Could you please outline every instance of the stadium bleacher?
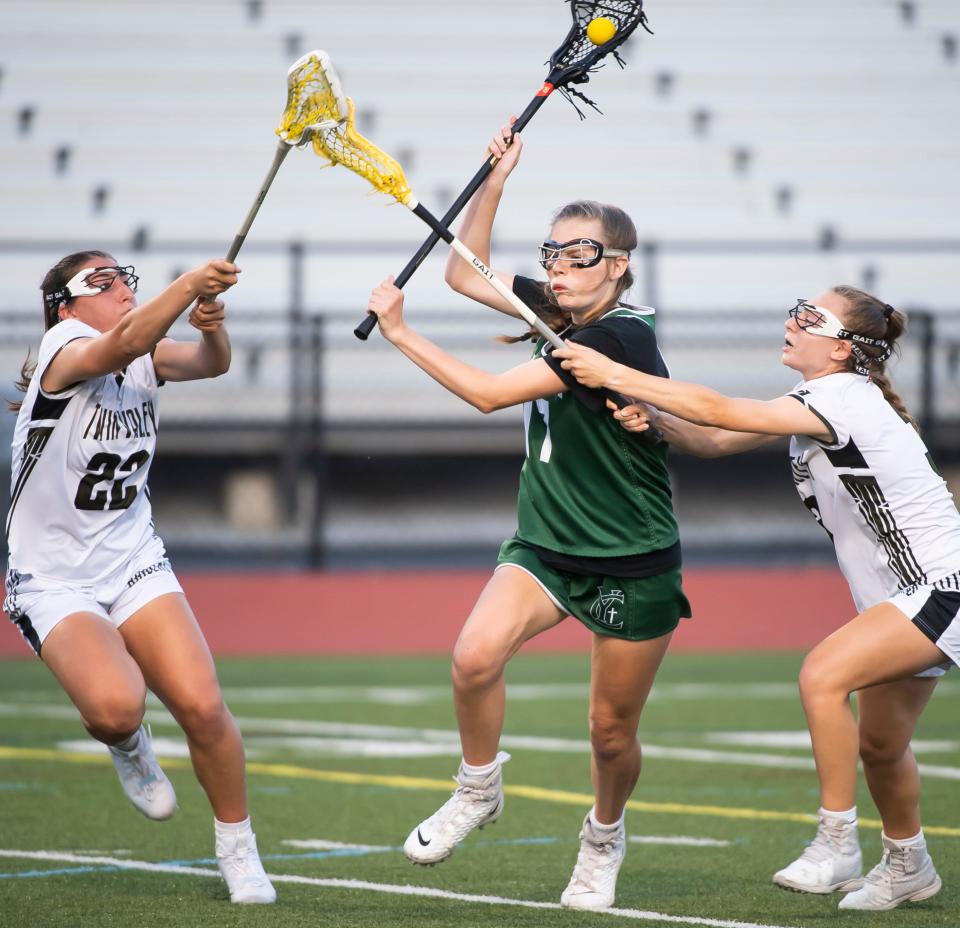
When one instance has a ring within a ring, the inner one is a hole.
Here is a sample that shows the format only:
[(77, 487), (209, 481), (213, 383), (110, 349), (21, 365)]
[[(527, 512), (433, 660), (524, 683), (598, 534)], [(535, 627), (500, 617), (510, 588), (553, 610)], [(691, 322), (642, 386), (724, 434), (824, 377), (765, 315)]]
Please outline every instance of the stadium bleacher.
[[(582, 196), (617, 202), (633, 214), (647, 251), (635, 256), (637, 302), (654, 300), (662, 311), (661, 336), (673, 373), (745, 395), (771, 396), (792, 382), (776, 361), (782, 311), (794, 300), (837, 282), (870, 283), (894, 304), (947, 316), (957, 308), (960, 279), (956, 217), (960, 212), (960, 64), (948, 49), (960, 23), (957, 4), (946, 0), (813, 0), (801, 5), (781, 0), (675, 0), (646, 4), (656, 36), (637, 33), (624, 48), (625, 72), (608, 62), (583, 90), (604, 110), (581, 121), (563, 99), (549, 99), (526, 132), (527, 150), (504, 200), (496, 230), (495, 265), (512, 272), (534, 273), (534, 249), (557, 205)], [(494, 0), (480, 7), (435, 0), (404, 6), (401, 19), (392, 0), (370, 0), (362, 10), (295, 0), (97, 3), (96, 14), (77, 0), (37, 0), (5, 9), (0, 69), (0, 313), (39, 318), (37, 283), (44, 269), (70, 247), (105, 244), (136, 265), (148, 294), (178, 271), (226, 248), (271, 160), (288, 63), (311, 47), (327, 48), (359, 110), (359, 128), (405, 164), (414, 191), (439, 214), (482, 161), (486, 136), (530, 99), (546, 73), (543, 62), (567, 31), (569, 14), (561, 0)], [(230, 294), (238, 359), (227, 379), (171, 390), (163, 399), (167, 423), (284, 422), (290, 414), (291, 306), (304, 315), (325, 311), (322, 415), (346, 436), (357, 423), (476, 425), (479, 417), (397, 356), (376, 336), (364, 346), (350, 335), (374, 283), (400, 268), (426, 234), (420, 222), (342, 169), (321, 171), (313, 155), (296, 152), (280, 172), (241, 256), (243, 283)], [(407, 286), (410, 317), (477, 366), (501, 370), (525, 356), (492, 340), (516, 325), (451, 294), (442, 283), (443, 254), (436, 252)], [(9, 382), (30, 339), (19, 321), (0, 348), (0, 374)], [(923, 356), (908, 347), (898, 375), (908, 404), (919, 400)], [(938, 390), (937, 413), (960, 420), (956, 389)], [(949, 389), (949, 345), (944, 344), (937, 376)], [(509, 411), (492, 417), (504, 434), (516, 424)], [(288, 250), (295, 241), (308, 244), (298, 266)]]

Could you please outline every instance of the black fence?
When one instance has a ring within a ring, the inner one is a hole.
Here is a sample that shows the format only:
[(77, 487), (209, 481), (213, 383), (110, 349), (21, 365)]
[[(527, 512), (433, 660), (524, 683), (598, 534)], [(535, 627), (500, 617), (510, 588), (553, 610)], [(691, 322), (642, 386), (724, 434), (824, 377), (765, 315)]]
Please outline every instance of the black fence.
[[(358, 244), (327, 245), (299, 243), (277, 246), (250, 243), (250, 253), (284, 255), (287, 269), (273, 304), (230, 319), (234, 364), (227, 378), (164, 389), (159, 455), (150, 480), (161, 529), (172, 551), (196, 565), (300, 566), (471, 563), (492, 557), (497, 539), (508, 533), (524, 436), (514, 412), (485, 417), (449, 397), (376, 334), (362, 344), (351, 333), (361, 314), (355, 309), (312, 306), (305, 288), (311, 254), (358, 254)], [(760, 308), (737, 310), (674, 308), (658, 298), (662, 256), (680, 252), (716, 254), (813, 253), (826, 247), (880, 254), (893, 243), (645, 243), (639, 250), (636, 301), (658, 306), (658, 338), (677, 378), (702, 381), (730, 393), (770, 398), (793, 383), (777, 362), (784, 315)], [(725, 559), (735, 550), (747, 557), (818, 546), (770, 454), (758, 453), (731, 469), (674, 458), (683, 518), (689, 523), (687, 550)], [(960, 460), (960, 309), (906, 306), (910, 328), (892, 374), (936, 459), (949, 467)], [(494, 340), (511, 326), (482, 312), (425, 314), (416, 325), (428, 337), (480, 367), (520, 363), (530, 348), (506, 349)], [(36, 348), (40, 334), (39, 308), (1, 312), (0, 376), (10, 385), (27, 350)], [(77, 249), (74, 242), (31, 245), (0, 243), (0, 253), (30, 254), (32, 265)], [(0, 416), (1, 514), (6, 512), (13, 415)], [(151, 246), (152, 257), (169, 252), (171, 263), (216, 252), (208, 242)], [(363, 250), (381, 265), (407, 253), (401, 245), (364, 243)], [(900, 243), (921, 252), (959, 253), (960, 243)], [(723, 523), (722, 504), (738, 505), (734, 531), (710, 527)], [(774, 511), (783, 502), (785, 516), (776, 526), (764, 525), (764, 508)], [(527, 244), (498, 245), (498, 254), (528, 255)], [(723, 500), (706, 491), (723, 473)], [(172, 335), (190, 337), (194, 331), (180, 323)], [(129, 248), (115, 242), (105, 249), (127, 255)], [(757, 493), (770, 482), (769, 501)], [(0, 394), (15, 397), (10, 386)]]

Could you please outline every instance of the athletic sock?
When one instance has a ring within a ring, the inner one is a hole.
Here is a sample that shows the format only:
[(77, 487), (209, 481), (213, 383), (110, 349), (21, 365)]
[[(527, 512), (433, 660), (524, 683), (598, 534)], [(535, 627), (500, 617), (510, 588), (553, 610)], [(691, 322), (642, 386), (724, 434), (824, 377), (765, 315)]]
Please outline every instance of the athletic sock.
[(140, 727), (123, 741), (110, 746), (116, 749), (128, 753), (134, 752), (139, 745), (140, 739)]
[(907, 838), (897, 839), (892, 838), (884, 832), (882, 833), (884, 838), (896, 847), (904, 849), (912, 847), (921, 847), (925, 846), (925, 838), (922, 829), (915, 835)]
[(824, 818), (834, 822), (850, 824), (855, 824), (857, 820), (857, 807), (853, 806), (850, 810), (842, 811), (827, 810), (822, 807), (819, 810), (819, 815)]
[(500, 760), (498, 755), (494, 760), (487, 764), (479, 766), (470, 765), (466, 761), (462, 761), (462, 767), (464, 774), (470, 777), (482, 778), (494, 772), (500, 764)]
[(597, 819), (595, 813), (595, 808), (591, 808), (589, 815), (589, 819), (592, 826), (595, 830), (604, 833), (610, 833), (615, 831), (622, 827), (624, 820), (624, 813), (622, 813), (618, 820), (612, 824), (600, 823)]
[(215, 836), (224, 838), (240, 836), (251, 831), (251, 820), (249, 816), (242, 821), (233, 823), (225, 823), (215, 818), (214, 822), (215, 826)]

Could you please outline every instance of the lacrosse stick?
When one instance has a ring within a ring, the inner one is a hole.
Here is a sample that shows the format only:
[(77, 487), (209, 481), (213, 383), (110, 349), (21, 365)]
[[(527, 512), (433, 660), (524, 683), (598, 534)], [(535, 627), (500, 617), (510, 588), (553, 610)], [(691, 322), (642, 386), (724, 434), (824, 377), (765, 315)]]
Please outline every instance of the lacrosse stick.
[[(507, 300), (521, 316), (555, 347), (562, 347), (562, 340), (465, 245), (450, 232), (412, 193), (402, 168), (394, 159), (360, 134), (355, 128), (353, 100), (346, 97), (347, 119), (328, 128), (318, 129), (311, 137), (311, 143), (316, 153), (333, 165), (341, 165), (364, 178), (377, 190), (390, 196), (413, 212), (483, 277)], [(333, 85), (336, 75), (328, 75)]]
[[(364, 178), (377, 190), (390, 196), (407, 207), (424, 222), (481, 276), (553, 347), (563, 348), (563, 340), (465, 245), (424, 206), (417, 199), (410, 188), (402, 168), (393, 158), (357, 132), (354, 122), (354, 105), (352, 99), (346, 98), (347, 119), (329, 128), (322, 128), (312, 134), (311, 143), (316, 153), (332, 165), (341, 165)], [(646, 440), (656, 443), (663, 439), (658, 430), (652, 429), (643, 434)], [(601, 393), (615, 401), (620, 408), (624, 405), (623, 397), (604, 388)], [(331, 71), (331, 85), (340, 85)]]
[(301, 57), (289, 68), (287, 76), (288, 95), (287, 104), (276, 132), (280, 139), (273, 161), (254, 202), (227, 252), (226, 261), (234, 262), (279, 169), (292, 146), (305, 146), (314, 132), (335, 125), (347, 115), (338, 108), (344, 100), (339, 85), (330, 84), (337, 79), (324, 51), (313, 51)]
[[(574, 105), (582, 120), (583, 114), (571, 98), (576, 97), (599, 111), (595, 103), (571, 85), (589, 82), (590, 74), (602, 66), (601, 60), (610, 53), (622, 68), (626, 65), (616, 50), (641, 24), (649, 33), (642, 0), (565, 0), (570, 4), (573, 23), (563, 42), (549, 58), (550, 71), (544, 83), (511, 128), (514, 133), (523, 129), (554, 90), (558, 90)], [(498, 159), (492, 158), (481, 167), (441, 219), (439, 225), (445, 228), (453, 222), (489, 174)], [(396, 286), (403, 287), (443, 235), (435, 229), (396, 278)], [(375, 316), (369, 315), (353, 330), (358, 339), (366, 340), (376, 324)], [(608, 33), (612, 25), (613, 35), (602, 44), (596, 44), (594, 38)], [(595, 28), (599, 19), (601, 28)]]

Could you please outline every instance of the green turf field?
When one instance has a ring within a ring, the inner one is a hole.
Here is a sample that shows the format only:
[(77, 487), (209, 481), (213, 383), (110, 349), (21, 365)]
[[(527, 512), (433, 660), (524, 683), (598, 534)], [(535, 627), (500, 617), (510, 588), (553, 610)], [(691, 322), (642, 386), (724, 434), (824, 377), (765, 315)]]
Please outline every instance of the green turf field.
[[(837, 913), (837, 897), (810, 897), (777, 890), (770, 874), (797, 855), (814, 830), (804, 818), (818, 803), (795, 683), (799, 655), (758, 654), (730, 656), (668, 655), (641, 725), (641, 739), (650, 746), (626, 827), (632, 840), (619, 881), (616, 913), (580, 915), (555, 908), (575, 861), (579, 823), (591, 801), (586, 731), (587, 658), (576, 656), (521, 656), (509, 668), (510, 693), (504, 746), (514, 757), (506, 767), (507, 809), (498, 825), (471, 836), (450, 860), (434, 868), (414, 868), (398, 850), (409, 830), (446, 799), (458, 761), (446, 659), (258, 659), (220, 662), (222, 684), (247, 740), (252, 811), (265, 866), (275, 876), (279, 899), (275, 907), (232, 907), (214, 867), (210, 810), (188, 767), (179, 730), (155, 703), (148, 715), (161, 756), (179, 794), (180, 812), (166, 824), (144, 820), (124, 799), (105, 753), (89, 742), (67, 701), (39, 662), (0, 662), (0, 926), (18, 926), (286, 926), (491, 926), (723, 924), (944, 926), (954, 924), (960, 895), (960, 736), (956, 727), (959, 684), (949, 677), (928, 708), (917, 734), (917, 757), (925, 767), (924, 808), (929, 843), (945, 887), (934, 899), (885, 914)], [(862, 832), (865, 859), (871, 867), (880, 854), (879, 828), (869, 824)], [(861, 815), (872, 823), (876, 814), (864, 788), (859, 800)]]

